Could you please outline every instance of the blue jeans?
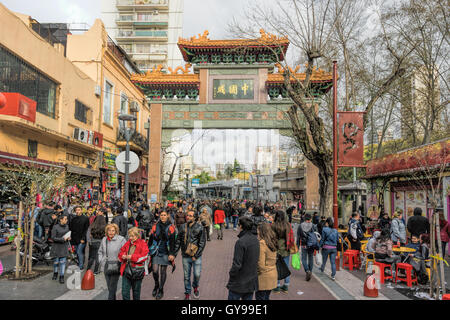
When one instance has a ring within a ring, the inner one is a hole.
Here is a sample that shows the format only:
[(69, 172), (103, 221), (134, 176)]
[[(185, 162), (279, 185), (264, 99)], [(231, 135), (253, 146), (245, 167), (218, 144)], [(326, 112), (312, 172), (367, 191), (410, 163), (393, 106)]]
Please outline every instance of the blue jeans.
[(271, 290), (265, 290), (261, 291), (256, 291), (255, 294), (255, 300), (271, 300), (269, 299), (271, 292)]
[(56, 258), (55, 257), (53, 266), (54, 270), (54, 273), (58, 273), (58, 264), (59, 266), (59, 276), (64, 276), (65, 271), (66, 259), (67, 261), (66, 257), (62, 257), (60, 258)]
[(35, 225), (34, 236), (34, 237), (39, 239), (40, 241), (42, 238), (43, 234), (43, 230), (42, 226), (36, 223)]
[(226, 217), (225, 219), (226, 229), (230, 228), (229, 227), (230, 221), (230, 217)]
[(331, 269), (332, 271), (331, 276), (335, 277), (334, 276), (336, 275), (336, 261), (337, 249), (322, 249), (322, 254), (323, 262), (321, 267), (321, 271), (324, 271), (328, 256), (330, 256)]
[(81, 243), (75, 246), (77, 257), (78, 255), (79, 267), (81, 269), (83, 269), (84, 263), (84, 252), (86, 244), (87, 243)]
[(301, 250), (301, 258), (302, 262), (305, 272), (311, 271), (312, 273), (313, 268), (313, 264), (314, 262), (313, 257), (314, 251), (313, 249), (309, 249), (305, 247), (302, 247)]
[(237, 216), (232, 216), (233, 224), (233, 228), (236, 228), (237, 226), (239, 217)]
[(253, 292), (247, 293), (237, 293), (230, 290), (229, 289), (229, 293), (228, 300), (252, 300), (253, 296)]
[(182, 261), (184, 274), (184, 278), (185, 294), (190, 294), (191, 292), (191, 270), (193, 267), (193, 278), (192, 287), (194, 288), (198, 288), (199, 286), (200, 274), (201, 276), (202, 257), (200, 257), (194, 261), (193, 261), (191, 257), (186, 258), (184, 257), (183, 256)]
[[(284, 261), (288, 267), (289, 269), (290, 255), (289, 255), (285, 257), (283, 257), (283, 259)], [(282, 280), (284, 280), (284, 285), (289, 286), (290, 280), (290, 276), (289, 276)], [(281, 282), (279, 279), (277, 285), (279, 287), (281, 286)]]

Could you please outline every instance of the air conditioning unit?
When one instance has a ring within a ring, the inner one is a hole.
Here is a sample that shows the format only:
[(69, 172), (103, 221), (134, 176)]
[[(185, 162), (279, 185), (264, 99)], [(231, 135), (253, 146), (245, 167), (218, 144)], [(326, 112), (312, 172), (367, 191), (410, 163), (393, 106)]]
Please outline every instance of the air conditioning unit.
[(87, 143), (92, 145), (93, 143), (94, 133), (93, 131), (89, 131), (88, 139)]
[(95, 88), (95, 95), (98, 97), (102, 96), (101, 95), (101, 87), (100, 85), (96, 85)]
[(88, 130), (83, 129), (79, 128), (75, 128), (74, 131), (74, 139), (82, 142), (87, 143), (89, 134)]
[(135, 101), (132, 101), (130, 105), (130, 112), (139, 112), (140, 110), (139, 104)]
[(103, 134), (102, 134), (98, 132), (94, 132), (93, 141), (93, 145), (97, 147), (102, 148), (103, 140)]

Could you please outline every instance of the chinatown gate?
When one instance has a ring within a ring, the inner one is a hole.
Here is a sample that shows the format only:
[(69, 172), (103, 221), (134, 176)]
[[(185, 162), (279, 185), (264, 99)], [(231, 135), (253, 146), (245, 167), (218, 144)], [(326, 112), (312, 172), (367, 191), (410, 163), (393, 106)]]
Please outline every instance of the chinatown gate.
[[(144, 74), (132, 75), (131, 80), (145, 92), (151, 105), (148, 194), (149, 200), (156, 195), (157, 201), (161, 201), (161, 177), (162, 147), (167, 147), (175, 130), (179, 129), (192, 130), (201, 126), (202, 129), (279, 129), (280, 134), (290, 136), (291, 128), (286, 112), (292, 103), (284, 87), (283, 69), (276, 62), (276, 53), (279, 60), (283, 60), (289, 44), (288, 39), (266, 34), (262, 29), (260, 38), (248, 40), (209, 40), (207, 31), (202, 35), (188, 39), (179, 39), (178, 46), (187, 64), (174, 70), (170, 68), (168, 73), (164, 73), (161, 66)], [(318, 209), (319, 200), (318, 189), (318, 170), (310, 161), (306, 160), (304, 201), (307, 209)], [(315, 94), (320, 95), (328, 91), (332, 85), (332, 74), (318, 69), (313, 72), (311, 83)], [(297, 79), (303, 80), (306, 74), (298, 73), (298, 66), (295, 71)], [(193, 73), (189, 73), (189, 68), (194, 64)], [(275, 66), (279, 72), (274, 73)]]

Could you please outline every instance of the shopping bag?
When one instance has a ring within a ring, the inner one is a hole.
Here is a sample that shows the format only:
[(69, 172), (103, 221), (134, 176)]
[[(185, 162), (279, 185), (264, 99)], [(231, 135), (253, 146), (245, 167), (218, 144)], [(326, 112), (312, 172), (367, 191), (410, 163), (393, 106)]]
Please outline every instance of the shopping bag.
[(314, 258), (316, 265), (321, 266), (322, 266), (323, 258), (322, 260), (322, 255), (320, 251), (317, 251), (314, 257)]
[(214, 227), (215, 229), (219, 230), (220, 229), (220, 225), (219, 224), (215, 224)]
[(277, 255), (276, 267), (277, 269), (278, 280), (281, 280), (287, 278), (291, 273), (288, 266), (281, 255)]
[(209, 227), (209, 236), (212, 236), (213, 232), (213, 228), (212, 223)]
[(301, 266), (301, 261), (299, 253), (295, 253), (297, 254), (293, 254), (292, 257), (291, 263), (292, 267), (296, 270), (300, 270)]

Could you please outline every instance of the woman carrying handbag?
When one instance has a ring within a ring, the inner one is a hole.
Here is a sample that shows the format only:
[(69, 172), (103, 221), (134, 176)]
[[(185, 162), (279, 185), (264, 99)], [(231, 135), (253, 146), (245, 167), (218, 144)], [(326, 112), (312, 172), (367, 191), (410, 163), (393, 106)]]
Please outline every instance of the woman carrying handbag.
[(146, 242), (140, 238), (141, 234), (138, 228), (134, 227), (128, 230), (129, 239), (121, 249), (118, 257), (121, 263), (120, 273), (122, 276), (122, 294), (123, 300), (130, 300), (130, 289), (133, 293), (133, 300), (140, 300), (141, 284), (146, 272), (145, 271), (145, 263), (148, 258), (149, 249)]
[(119, 228), (117, 224), (108, 224), (105, 229), (105, 236), (102, 240), (98, 253), (98, 261), (100, 261), (100, 268), (104, 273), (108, 289), (108, 300), (116, 300), (116, 295), (117, 287), (120, 275), (120, 268), (121, 264), (118, 258), (119, 252), (126, 242), (126, 239), (119, 234)]

